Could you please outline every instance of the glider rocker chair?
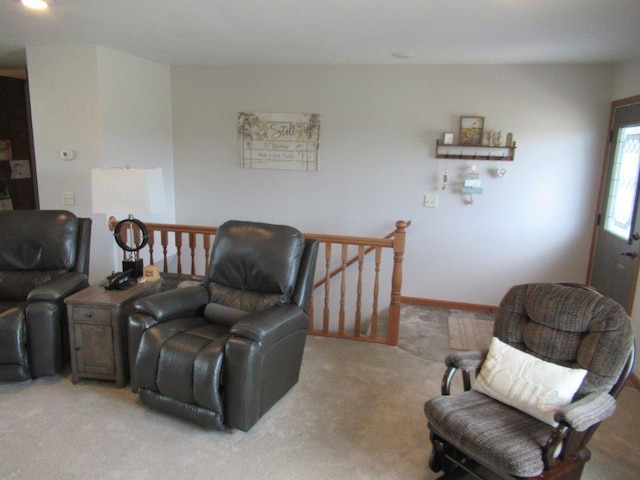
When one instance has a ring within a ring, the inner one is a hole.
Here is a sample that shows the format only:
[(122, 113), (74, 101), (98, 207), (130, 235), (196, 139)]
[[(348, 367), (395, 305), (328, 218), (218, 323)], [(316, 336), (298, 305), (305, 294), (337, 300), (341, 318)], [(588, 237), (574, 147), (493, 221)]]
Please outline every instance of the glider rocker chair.
[(69, 355), (68, 327), (64, 301), (67, 296), (88, 286), (91, 218), (78, 218), (69, 211), (40, 210), (0, 212), (0, 381), (23, 381), (33, 378), (53, 375), (61, 370)]
[(308, 329), (308, 311), (319, 244), (317, 240), (305, 239), (299, 231), (289, 226), (237, 221), (229, 221), (220, 226), (215, 237), (206, 277), (202, 284), (161, 292), (141, 299), (134, 304), (137, 312), (129, 317), (129, 347), (132, 389), (139, 392), (139, 399), (149, 407), (192, 421), (206, 428), (221, 429), (229, 427), (247, 431), (282, 397), (297, 383)]
[[(488, 352), (453, 352), (446, 360), (447, 369), (442, 384), (442, 396), (427, 401), (424, 408), (430, 430), (432, 452), (429, 464), (433, 472), (443, 471), (446, 478), (455, 478), (467, 471), (493, 478), (512, 479), (579, 479), (590, 456), (587, 444), (600, 422), (614, 413), (616, 400), (633, 366), (635, 348), (630, 320), (621, 305), (589, 287), (565, 284), (530, 284), (512, 287), (502, 300), (494, 327), (494, 337)], [(457, 370), (461, 371), (464, 391), (451, 395), (451, 382)], [(471, 373), (477, 374), (471, 387)]]

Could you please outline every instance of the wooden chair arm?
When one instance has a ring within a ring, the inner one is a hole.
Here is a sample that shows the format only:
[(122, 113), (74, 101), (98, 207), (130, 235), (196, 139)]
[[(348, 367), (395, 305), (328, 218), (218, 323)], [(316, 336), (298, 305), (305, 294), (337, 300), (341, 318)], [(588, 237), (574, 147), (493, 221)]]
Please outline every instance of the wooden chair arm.
[(442, 395), (449, 395), (451, 390), (451, 384), (456, 372), (461, 370), (464, 391), (469, 391), (471, 388), (471, 371), (475, 371), (476, 376), (478, 374), (486, 356), (487, 351), (465, 351), (453, 352), (446, 357), (445, 362), (447, 366), (442, 382), (441, 389)]

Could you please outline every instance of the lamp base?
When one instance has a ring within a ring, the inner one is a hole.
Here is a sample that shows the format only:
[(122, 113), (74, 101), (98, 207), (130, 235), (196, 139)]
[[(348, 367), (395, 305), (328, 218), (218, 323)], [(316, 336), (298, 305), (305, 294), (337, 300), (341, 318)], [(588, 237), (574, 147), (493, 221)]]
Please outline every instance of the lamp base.
[(130, 278), (138, 278), (143, 276), (143, 260), (139, 258), (135, 260), (123, 260), (122, 265), (124, 271), (131, 270)]

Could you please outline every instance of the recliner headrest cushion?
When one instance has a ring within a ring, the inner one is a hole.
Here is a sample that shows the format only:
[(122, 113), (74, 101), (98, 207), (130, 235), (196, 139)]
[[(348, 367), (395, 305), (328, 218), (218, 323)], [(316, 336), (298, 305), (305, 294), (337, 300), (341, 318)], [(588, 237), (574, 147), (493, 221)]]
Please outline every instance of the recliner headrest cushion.
[(228, 221), (219, 227), (214, 243), (208, 273), (208, 280), (236, 289), (267, 293), (281, 293), (289, 299), (293, 294), (301, 257), (305, 246), (304, 236), (297, 230), (290, 226), (241, 221)]
[(32, 210), (28, 211), (10, 211), (0, 212), (0, 271), (29, 270), (70, 270), (74, 268), (76, 260), (76, 246), (78, 234), (79, 222), (76, 216), (70, 212), (58, 210)]

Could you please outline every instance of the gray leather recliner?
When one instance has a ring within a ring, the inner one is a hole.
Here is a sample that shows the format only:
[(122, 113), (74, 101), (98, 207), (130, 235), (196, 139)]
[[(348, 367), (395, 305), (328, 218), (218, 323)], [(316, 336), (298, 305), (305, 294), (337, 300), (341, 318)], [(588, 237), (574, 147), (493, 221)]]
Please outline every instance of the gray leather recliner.
[(0, 381), (22, 381), (59, 372), (69, 355), (66, 309), (64, 301), (67, 296), (88, 286), (89, 257), (92, 220), (88, 218), (77, 218), (72, 212), (57, 210), (0, 211)]
[(247, 431), (283, 396), (298, 382), (308, 324), (308, 312), (319, 242), (304, 238), (299, 231), (289, 226), (239, 221), (229, 221), (219, 227), (212, 249), (208, 271), (203, 284), (158, 293), (139, 300), (134, 305), (137, 312), (129, 320), (129, 348), (132, 388), (147, 406), (197, 423), (207, 428), (222, 429), (226, 426)]

